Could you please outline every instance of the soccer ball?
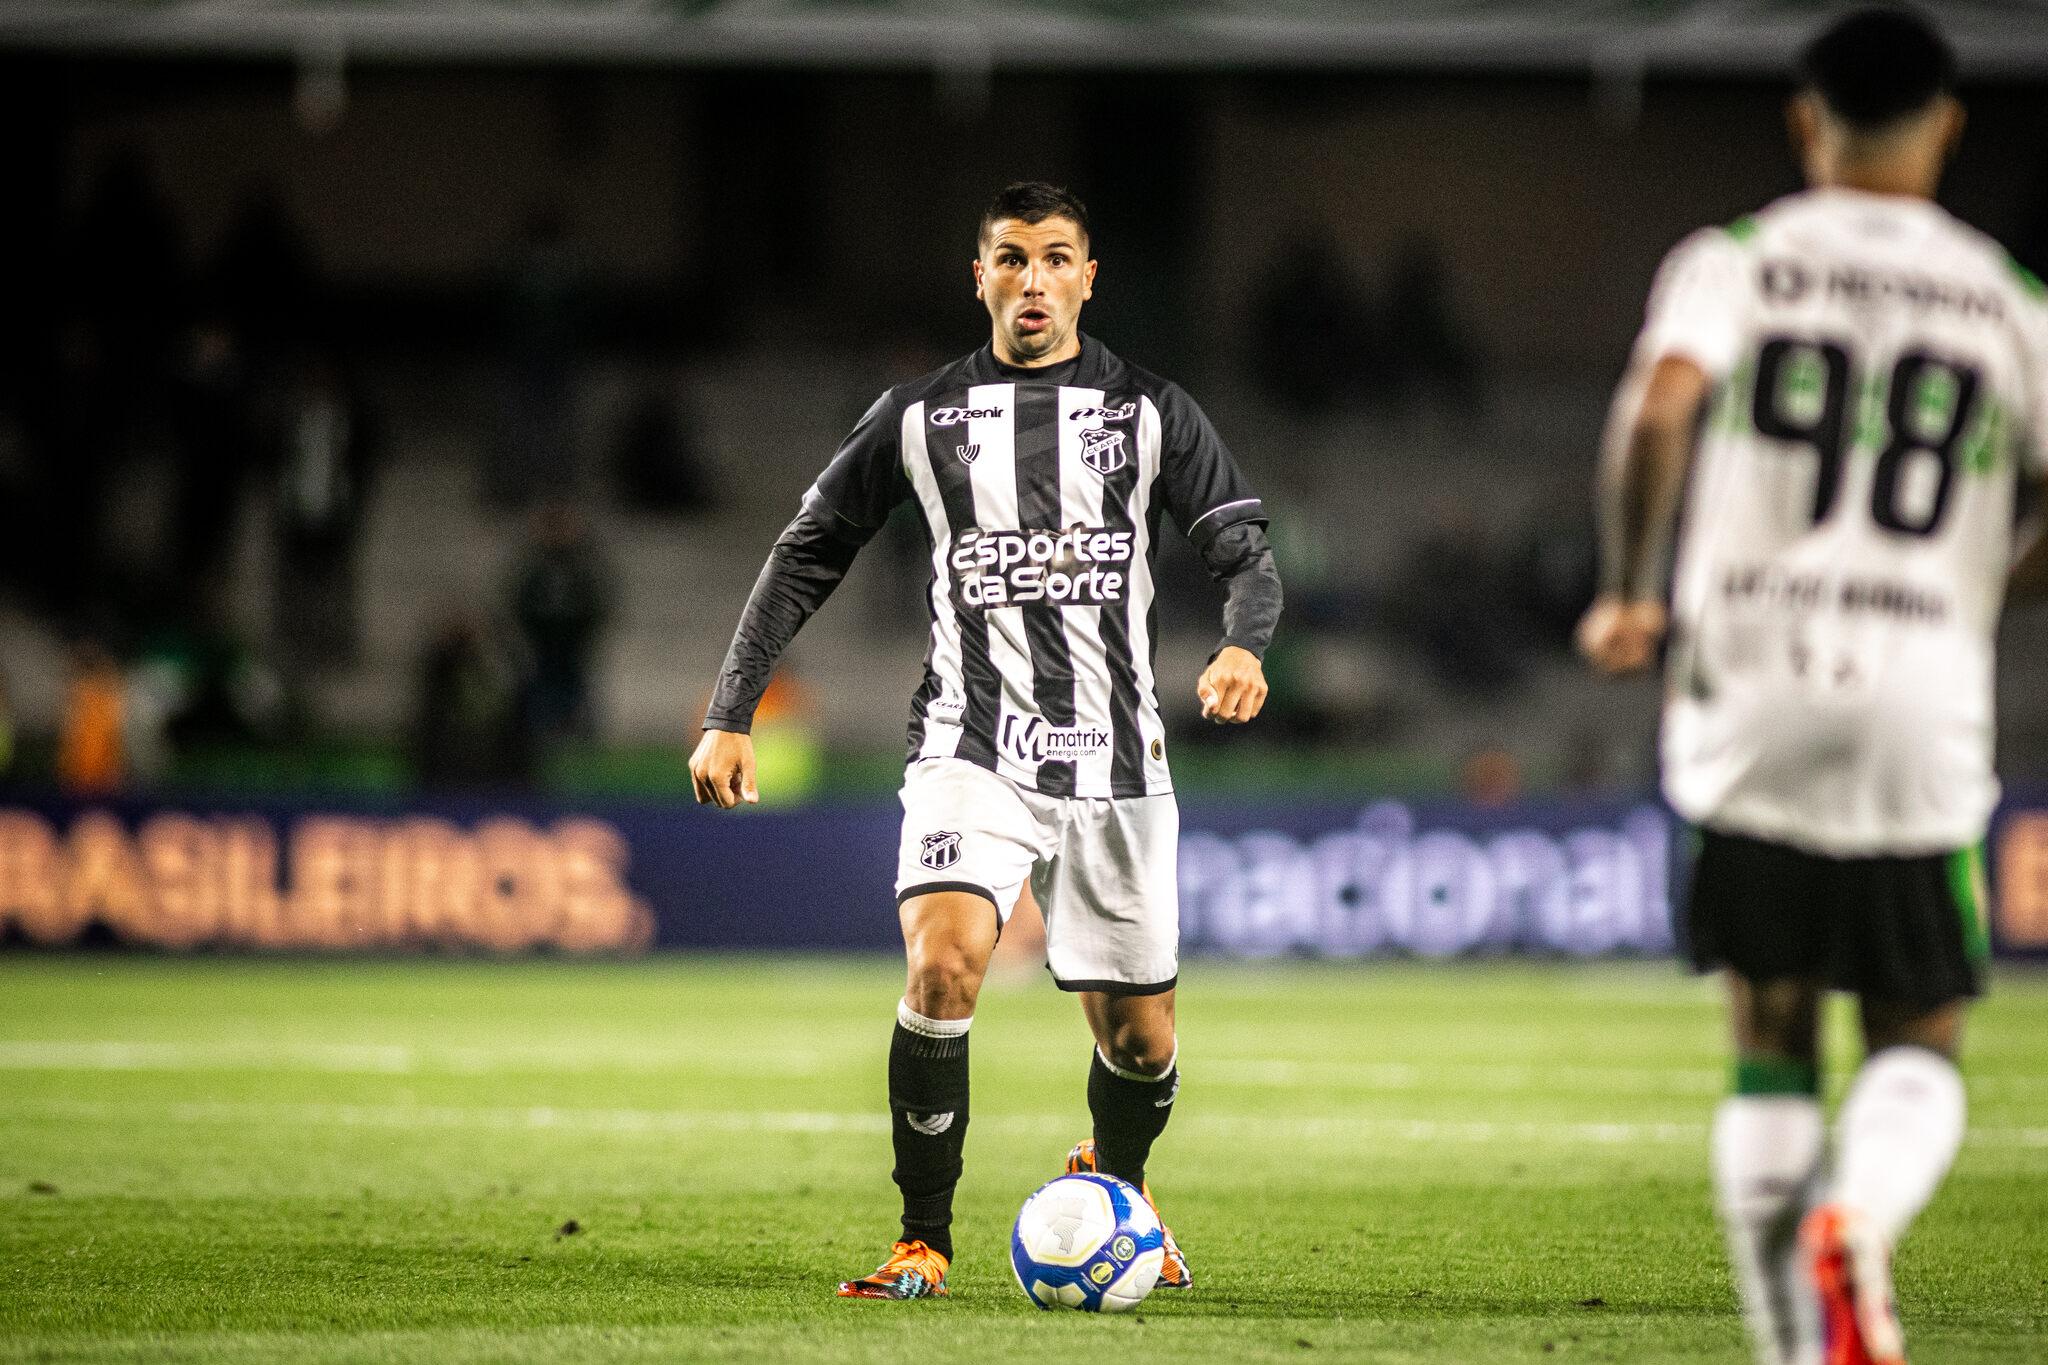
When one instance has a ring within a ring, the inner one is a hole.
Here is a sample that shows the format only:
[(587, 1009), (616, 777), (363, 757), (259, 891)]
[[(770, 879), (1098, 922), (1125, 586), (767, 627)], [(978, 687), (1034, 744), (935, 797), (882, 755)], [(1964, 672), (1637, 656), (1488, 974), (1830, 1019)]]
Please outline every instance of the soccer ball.
[(1011, 1264), (1024, 1293), (1041, 1309), (1068, 1308), (1088, 1312), (1126, 1312), (1136, 1307), (1156, 1285), (1164, 1255), (1164, 1232), (1155, 1212), (1137, 1189), (1117, 1178), (1099, 1174), (1067, 1174), (1041, 1187), (1024, 1202), (1013, 1229)]

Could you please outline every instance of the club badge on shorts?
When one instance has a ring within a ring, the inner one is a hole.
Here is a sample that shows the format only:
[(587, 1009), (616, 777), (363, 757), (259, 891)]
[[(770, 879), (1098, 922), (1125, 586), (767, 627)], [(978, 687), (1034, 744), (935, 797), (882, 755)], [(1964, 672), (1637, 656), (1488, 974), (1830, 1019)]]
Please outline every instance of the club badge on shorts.
[(959, 859), (961, 835), (956, 832), (940, 831), (924, 835), (921, 841), (921, 853), (920, 860), (925, 867), (934, 870), (942, 870), (954, 864)]

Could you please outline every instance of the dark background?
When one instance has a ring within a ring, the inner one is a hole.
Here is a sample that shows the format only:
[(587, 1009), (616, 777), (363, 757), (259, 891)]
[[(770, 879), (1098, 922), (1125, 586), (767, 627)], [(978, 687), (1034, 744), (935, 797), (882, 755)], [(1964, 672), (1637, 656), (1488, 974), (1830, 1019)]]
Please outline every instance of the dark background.
[[(9, 285), (0, 345), (0, 682), (10, 780), (63, 783), (82, 676), (108, 677), (123, 701), (116, 787), (333, 791), (537, 787), (559, 794), (678, 795), (704, 696), (762, 553), (835, 442), (876, 392), (986, 339), (967, 273), (979, 205), (1012, 178), (1061, 181), (1090, 203), (1102, 273), (1083, 325), (1131, 359), (1181, 380), (1209, 411), (1270, 504), (1289, 600), (1267, 720), (1227, 737), (1192, 723), (1191, 682), (1216, 635), (1214, 597), (1180, 546), (1167, 546), (1160, 673), (1184, 786), (1320, 795), (1641, 791), (1651, 783), (1655, 685), (1594, 685), (1567, 652), (1591, 579), (1590, 483), (1600, 423), (1658, 259), (1684, 233), (1746, 213), (1800, 183), (1782, 126), (1792, 52), (1825, 7), (1503, 7), (1483, 22), (1431, 5), (1397, 23), (1301, 9), (793, 7), (772, 30), (717, 7), (442, 11), (406, 5), (254, 15), (28, 6), (0, 30), (0, 252)], [(922, 550), (902, 527), (881, 538), (793, 652), (771, 733), (778, 798), (890, 790), (922, 636)], [(2029, 6), (1957, 10), (1971, 123), (1941, 197), (2036, 269), (2048, 266), (2048, 40)], [(2008, 773), (2048, 774), (2040, 624), (2021, 612), (2006, 627), (1999, 758)], [(340, 467), (340, 497), (308, 531), (305, 499)]]

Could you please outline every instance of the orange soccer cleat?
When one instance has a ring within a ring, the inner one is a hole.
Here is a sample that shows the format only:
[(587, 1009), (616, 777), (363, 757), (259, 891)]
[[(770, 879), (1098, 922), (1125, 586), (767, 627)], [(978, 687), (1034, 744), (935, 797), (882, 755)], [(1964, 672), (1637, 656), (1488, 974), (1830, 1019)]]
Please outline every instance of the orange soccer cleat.
[(1827, 1204), (1811, 1210), (1800, 1227), (1800, 1243), (1821, 1301), (1825, 1365), (1906, 1365), (1903, 1337), (1893, 1302), (1888, 1250), (1877, 1232), (1860, 1215), (1839, 1205)]
[(920, 1240), (894, 1243), (890, 1257), (875, 1271), (865, 1277), (840, 1283), (836, 1294), (841, 1297), (898, 1300), (949, 1296), (945, 1282), (950, 1260)]
[[(1159, 1217), (1164, 1237), (1164, 1257), (1156, 1288), (1186, 1289), (1192, 1287), (1192, 1276), (1185, 1257), (1159, 1209), (1146, 1181), (1141, 1188), (1141, 1193)], [(1066, 1163), (1066, 1174), (1088, 1173), (1099, 1174), (1094, 1138), (1081, 1139), (1070, 1151)]]

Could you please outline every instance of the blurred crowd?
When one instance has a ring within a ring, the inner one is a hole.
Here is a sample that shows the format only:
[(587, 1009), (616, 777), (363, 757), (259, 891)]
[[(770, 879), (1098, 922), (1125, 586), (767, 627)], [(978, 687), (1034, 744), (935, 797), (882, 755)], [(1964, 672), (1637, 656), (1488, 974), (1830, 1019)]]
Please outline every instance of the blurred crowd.
[[(96, 793), (208, 771), (194, 762), (223, 751), (315, 752), (329, 733), (321, 684), (363, 663), (365, 529), (418, 436), (374, 397), (334, 322), (339, 294), (280, 194), (258, 185), (203, 256), (141, 155), (122, 151), (100, 167), (66, 227), (60, 312), (47, 339), (47, 385), (20, 385), (1, 417), (3, 502), (19, 519), (0, 554), (5, 594), (64, 644), (69, 677), (48, 755), (25, 766), (0, 675), (0, 769)], [(641, 354), (594, 440), (587, 412), (602, 287), (557, 214), (537, 206), (481, 272), (489, 417), (474, 441), (474, 499), (501, 530), (495, 571), (480, 585), (459, 572), (416, 586), (434, 604), (412, 649), (409, 699), (403, 733), (379, 737), (408, 780), (433, 786), (517, 786), (537, 781), (557, 755), (615, 741), (600, 713), (606, 640), (630, 625), (599, 507), (686, 518), (719, 516), (725, 509), (682, 367)], [(1429, 708), (1485, 708), (1511, 696), (1562, 650), (1591, 585), (1591, 538), (1582, 498), (1502, 525), (1479, 491), (1450, 478), (1397, 528), (1398, 561), (1362, 575), (1354, 566), (1356, 529), (1316, 499), (1317, 470), (1281, 465), (1268, 482), (1289, 596), (1287, 625), (1266, 664), (1275, 695), (1259, 740), (1304, 749), (1399, 747)], [(1355, 275), (1340, 244), (1305, 233), (1279, 246), (1256, 285), (1234, 392), (1310, 434), (1361, 421), (1371, 431), (1428, 428), (1435, 452), (1489, 441), (1494, 381), (1438, 252), (1422, 237), (1401, 243), (1371, 279)], [(895, 586), (928, 573), (928, 551), (906, 515), (871, 547), (867, 610), (876, 629), (911, 638), (924, 628), (921, 602)], [(1184, 545), (1162, 541), (1165, 627), (1197, 634), (1212, 630), (1215, 598)], [(929, 339), (907, 331), (880, 346), (844, 399), (848, 427), (878, 387), (942, 363)], [(818, 744), (802, 687), (783, 678), (768, 738), (795, 777), (816, 772)], [(1477, 799), (1506, 799), (1523, 781), (1512, 754), (1463, 739), (1458, 781)], [(1269, 468), (1290, 453), (1269, 443), (1243, 452)], [(1215, 742), (1190, 724), (1184, 743)]]
[[(101, 167), (65, 229), (57, 315), (28, 347), (46, 384), (27, 377), (0, 392), (0, 502), (10, 522), (0, 540), (0, 595), (64, 648), (67, 678), (48, 753), (25, 769), (21, 726), (0, 666), (0, 775), (53, 777), (71, 791), (107, 792), (172, 776), (197, 755), (239, 747), (305, 751), (322, 737), (318, 679), (359, 661), (364, 629), (360, 567), (363, 533), (395, 442), (331, 325), (333, 288), (279, 195), (256, 187), (213, 251), (196, 257), (178, 213), (139, 152), (122, 150)], [(586, 293), (578, 261), (549, 213), (536, 211), (494, 268), (489, 284), (497, 400), (493, 434), (478, 447), (478, 490), (506, 525), (500, 574), (482, 591), (454, 591), (418, 646), (405, 757), (416, 780), (430, 784), (516, 784), (530, 779), (552, 746), (597, 736), (591, 670), (617, 606), (613, 573), (583, 505), (598, 489), (636, 507), (696, 514), (715, 502), (686, 406), (654, 385), (627, 404), (606, 466), (584, 470), (574, 434)], [(265, 576), (259, 617), (232, 611), (236, 574)]]

